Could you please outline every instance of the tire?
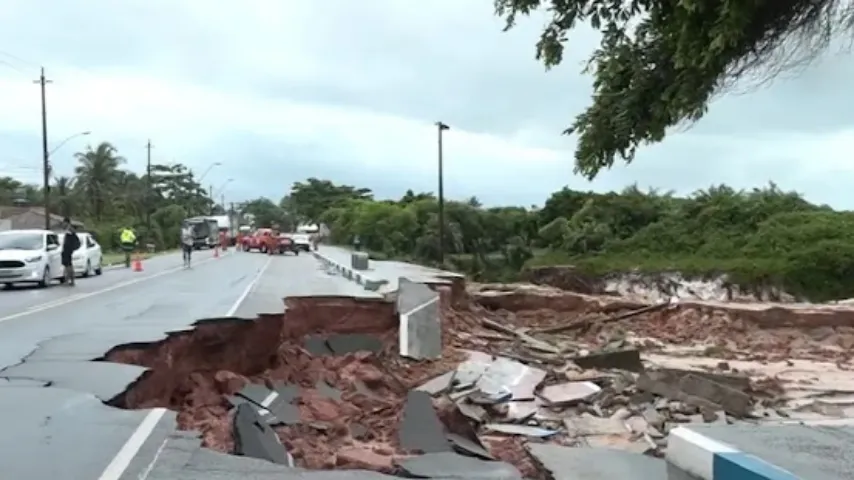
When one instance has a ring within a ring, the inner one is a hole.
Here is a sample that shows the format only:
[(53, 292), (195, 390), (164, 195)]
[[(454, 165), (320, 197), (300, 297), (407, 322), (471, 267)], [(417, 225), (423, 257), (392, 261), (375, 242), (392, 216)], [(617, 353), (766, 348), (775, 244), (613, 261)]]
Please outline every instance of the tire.
[(260, 251), (262, 254), (266, 254), (267, 252), (267, 248), (266, 246), (262, 246), (260, 249)]
[(50, 284), (51, 280), (49, 267), (45, 267), (41, 280), (37, 284), (39, 288), (47, 288)]
[(294, 252), (293, 252), (295, 256), (298, 256), (299, 254), (299, 250), (294, 250)]
[(13, 283), (4, 283), (3, 285), (5, 289), (12, 289), (13, 287)]
[(86, 278), (90, 276), (92, 269), (90, 260), (87, 259), (87, 262), (84, 270), (82, 274), (82, 278)]
[(103, 271), (102, 258), (99, 258), (98, 264), (94, 272), (96, 273), (94, 274), (98, 276), (102, 275)]

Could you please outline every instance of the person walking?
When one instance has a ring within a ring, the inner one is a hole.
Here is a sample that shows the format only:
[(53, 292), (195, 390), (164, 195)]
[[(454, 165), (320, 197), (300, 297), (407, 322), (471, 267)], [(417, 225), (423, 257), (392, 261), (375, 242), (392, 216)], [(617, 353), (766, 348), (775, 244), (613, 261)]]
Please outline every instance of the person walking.
[(73, 263), (73, 254), (81, 245), (80, 239), (76, 232), (74, 227), (71, 222), (67, 217), (63, 219), (65, 230), (61, 253), (61, 260), (64, 270), (64, 277), (66, 285), (71, 286), (75, 286), (75, 275)]
[(185, 268), (191, 268), (191, 257), (194, 245), (194, 234), (192, 226), (187, 222), (183, 222), (181, 229), (181, 241), (183, 257), (183, 263)]

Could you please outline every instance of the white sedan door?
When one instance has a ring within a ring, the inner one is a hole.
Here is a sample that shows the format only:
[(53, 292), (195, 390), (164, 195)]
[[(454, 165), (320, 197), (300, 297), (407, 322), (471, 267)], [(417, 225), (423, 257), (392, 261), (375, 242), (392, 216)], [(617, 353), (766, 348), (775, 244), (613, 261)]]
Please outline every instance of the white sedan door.
[(101, 262), (102, 260), (102, 254), (101, 247), (91, 235), (86, 235), (84, 242), (87, 253), (87, 257), (94, 272), (102, 268)]
[(52, 278), (60, 278), (64, 275), (61, 259), (61, 247), (58, 236), (54, 233), (48, 233), (46, 241), (47, 247), (48, 263)]

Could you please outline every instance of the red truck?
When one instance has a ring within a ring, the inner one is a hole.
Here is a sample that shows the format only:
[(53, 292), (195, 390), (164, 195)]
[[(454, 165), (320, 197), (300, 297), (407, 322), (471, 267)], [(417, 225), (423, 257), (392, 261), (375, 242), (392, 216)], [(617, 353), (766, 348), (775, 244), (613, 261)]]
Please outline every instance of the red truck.
[[(244, 251), (258, 250), (262, 253), (268, 253), (270, 243), (269, 238), (273, 233), (272, 229), (266, 228), (261, 228), (256, 230), (253, 234), (243, 237), (241, 248)], [(298, 255), (298, 251), (297, 247), (290, 237), (283, 235), (277, 235), (276, 248), (273, 253), (283, 254), (287, 252), (291, 252)]]

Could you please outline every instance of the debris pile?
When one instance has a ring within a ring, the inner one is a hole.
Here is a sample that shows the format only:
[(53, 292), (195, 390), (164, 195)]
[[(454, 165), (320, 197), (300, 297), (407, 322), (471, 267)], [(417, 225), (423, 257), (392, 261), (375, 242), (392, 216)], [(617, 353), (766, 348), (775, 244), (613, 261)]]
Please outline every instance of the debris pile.
[[(442, 317), (442, 357), (433, 361), (411, 361), (398, 356), (398, 317), (393, 303), (349, 298), (288, 298), (286, 313), (243, 319), (211, 319), (158, 343), (118, 346), (103, 360), (146, 366), (151, 370), (110, 404), (126, 408), (166, 407), (178, 412), (179, 427), (200, 431), (205, 447), (313, 469), (363, 469), (421, 477), (452, 476), (478, 468), (506, 478), (546, 478), (549, 461), (575, 447), (609, 447), (637, 455), (661, 457), (669, 430), (682, 424), (753, 422), (790, 415), (782, 406), (780, 380), (775, 376), (753, 377), (740, 366), (755, 357), (771, 359), (787, 355), (848, 360), (839, 350), (854, 310), (811, 307), (804, 309), (664, 301), (652, 305), (611, 297), (594, 297), (534, 286), (479, 286), (466, 298), (451, 298), (450, 290), (439, 286)], [(690, 368), (666, 364), (677, 344), (688, 350), (699, 342), (706, 365)], [(748, 349), (761, 344), (761, 355)], [(826, 329), (820, 341), (815, 329)]]
[(646, 350), (675, 345), (702, 345), (709, 349), (708, 355), (726, 359), (758, 359), (776, 361), (798, 358), (830, 361), (849, 360), (854, 342), (854, 307), (848, 305), (826, 304), (818, 305), (796, 304), (733, 303), (669, 300), (651, 304), (617, 297), (583, 295), (553, 288), (530, 285), (479, 285), (472, 288), (471, 295), (476, 302), (494, 312), (502, 324), (533, 329), (538, 332), (562, 335), (574, 341), (600, 346), (619, 338), (643, 343)]
[[(482, 445), (488, 445), (510, 436), (537, 443), (548, 442), (566, 446), (606, 447), (660, 456), (666, 446), (666, 435), (672, 427), (687, 423), (728, 423), (759, 418), (763, 413), (754, 410), (762, 401), (771, 400), (771, 393), (757, 390), (748, 377), (741, 375), (674, 369), (644, 371), (637, 350), (617, 350), (581, 356), (560, 366), (531, 366), (510, 358), (471, 351), (468, 358), (456, 369), (436, 377), (417, 388), (437, 398), (444, 415), (466, 417)], [(483, 455), (467, 444), (459, 449)], [(584, 369), (579, 364), (597, 367)]]

